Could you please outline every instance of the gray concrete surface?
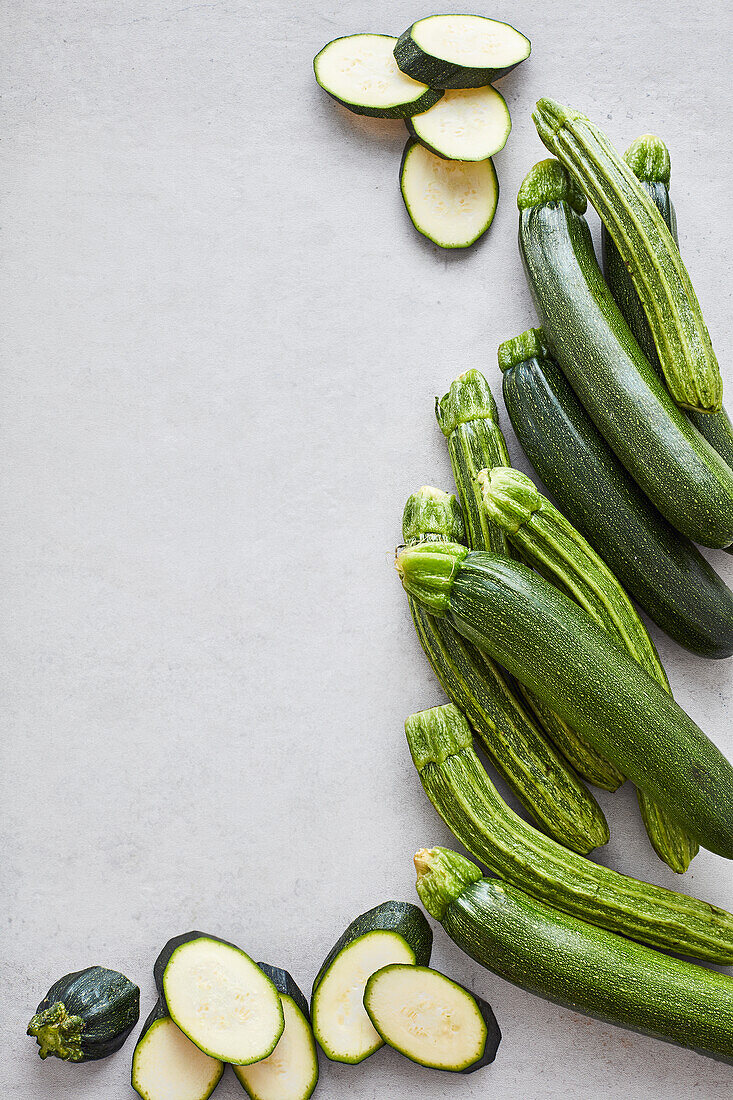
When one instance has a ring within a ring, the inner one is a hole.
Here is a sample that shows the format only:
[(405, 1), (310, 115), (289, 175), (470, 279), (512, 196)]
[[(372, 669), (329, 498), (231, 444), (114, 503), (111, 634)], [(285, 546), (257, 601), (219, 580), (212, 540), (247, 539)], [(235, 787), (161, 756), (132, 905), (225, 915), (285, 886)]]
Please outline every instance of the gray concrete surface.
[[(451, 839), (424, 798), (404, 745), (403, 717), (442, 698), (415, 640), (391, 561), (405, 496), (424, 482), (450, 486), (449, 464), (432, 413), (432, 398), (466, 367), (481, 367), (498, 391), (496, 345), (535, 321), (516, 251), (515, 193), (523, 175), (544, 153), (529, 117), (535, 98), (545, 93), (588, 110), (621, 146), (648, 129), (668, 139), (682, 244), (732, 393), (729, 7), (721, 3), (506, 3), (484, 11), (512, 21), (533, 39), (533, 57), (502, 82), (515, 130), (496, 162), (503, 194), (492, 232), (471, 254), (443, 254), (414, 233), (396, 187), (404, 127), (356, 118), (335, 105), (314, 85), (310, 59), (329, 38), (362, 30), (397, 33), (425, 11), (411, 3), (118, 0), (7, 0), (0, 11), (4, 94), (2, 193), (3, 527), (1, 564), (7, 721), (3, 741), (3, 877), (6, 933), (2, 955), (0, 1094), (17, 1100), (126, 1098), (133, 1041), (107, 1062), (79, 1067), (39, 1061), (24, 1025), (52, 978), (94, 962), (120, 968), (141, 984), (144, 1014), (153, 1002), (151, 963), (165, 938), (196, 925), (237, 941), (253, 954), (288, 967), (307, 989), (326, 950), (352, 916), (387, 897), (414, 898), (411, 853), (420, 846)], [(496, 1066), (468, 1079), (429, 1073), (384, 1050), (358, 1068), (323, 1064), (320, 1097), (360, 1100), (459, 1097), (722, 1100), (732, 1094), (730, 1068), (548, 1005), (478, 969), (436, 928), (435, 962), (491, 999), (505, 1035)], [(677, 697), (723, 748), (731, 750), (731, 664), (696, 659), (654, 632)], [(669, 887), (681, 884), (651, 853), (628, 787), (602, 801), (614, 833), (600, 860)], [(731, 865), (703, 852), (683, 881), (691, 893), (733, 906)], [(218, 1087), (220, 1100), (242, 1095), (232, 1075)], [(712, 553), (716, 566), (733, 580), (730, 559)], [(525, 465), (509, 430), (511, 457)]]

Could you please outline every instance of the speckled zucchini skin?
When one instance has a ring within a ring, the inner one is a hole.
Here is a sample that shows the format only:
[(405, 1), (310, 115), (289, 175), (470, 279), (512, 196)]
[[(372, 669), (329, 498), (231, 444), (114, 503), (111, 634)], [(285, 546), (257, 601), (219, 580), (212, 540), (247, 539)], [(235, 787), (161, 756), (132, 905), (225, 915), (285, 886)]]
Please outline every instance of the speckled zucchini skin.
[(139, 988), (122, 973), (99, 966), (93, 966), (66, 975), (55, 982), (37, 1007), (36, 1013), (28, 1025), (28, 1033), (37, 1039), (40, 1057), (44, 1059), (50, 1055), (72, 1063), (103, 1059), (120, 1049), (139, 1019)]

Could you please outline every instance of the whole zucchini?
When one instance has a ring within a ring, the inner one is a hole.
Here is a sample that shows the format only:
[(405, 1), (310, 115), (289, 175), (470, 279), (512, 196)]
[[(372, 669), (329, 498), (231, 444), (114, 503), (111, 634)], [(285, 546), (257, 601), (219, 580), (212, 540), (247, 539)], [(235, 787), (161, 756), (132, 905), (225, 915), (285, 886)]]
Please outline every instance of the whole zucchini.
[(605, 439), (645, 493), (674, 526), (689, 537), (708, 546), (725, 547), (733, 543), (733, 473), (678, 408), (641, 351), (601, 276), (594, 254), (590, 232), (582, 214), (586, 204), (564, 168), (556, 161), (543, 161), (531, 170), (519, 190), (520, 227), (519, 242), (527, 277), (548, 341), (570, 384)]
[(572, 174), (594, 206), (612, 237), (628, 269), (650, 325), (669, 390), (678, 405), (704, 412), (718, 412), (721, 407), (722, 386), (718, 364), (694, 289), (675, 242), (657, 208), (640, 185), (632, 170), (619, 156), (604, 133), (582, 114), (544, 97), (537, 104), (533, 118), (541, 140)]
[(429, 800), (462, 845), (493, 872), (541, 901), (595, 924), (658, 947), (720, 964), (733, 964), (733, 914), (686, 895), (628, 877), (567, 850), (533, 828), (512, 811), (500, 797), (475, 752), (468, 723), (455, 705), (444, 705), (411, 716), (406, 720), (405, 731), (412, 758)]
[(469, 956), (499, 976), (543, 998), (616, 1025), (629, 1028), (733, 1064), (733, 981), (728, 975), (671, 957), (544, 905), (513, 886), (496, 879), (483, 878), (479, 869), (464, 857), (444, 849), (422, 850), (415, 855), (418, 894), (429, 913), (442, 923), (449, 936)]
[[(678, 244), (676, 215), (669, 194), (671, 167), (669, 152), (665, 144), (657, 136), (646, 134), (635, 140), (624, 154), (624, 159), (653, 203), (658, 209), (674, 240)], [(642, 305), (631, 278), (605, 224), (602, 228), (602, 247), (604, 275), (609, 288), (642, 350), (653, 366), (662, 374), (653, 336)], [(725, 410), (715, 413), (705, 413), (687, 409), (687, 416), (728, 466), (733, 468), (733, 427)]]
[(65, 975), (54, 983), (38, 1006), (28, 1025), (27, 1034), (37, 1039), (40, 1057), (44, 1059), (50, 1055), (69, 1062), (80, 1062), (103, 1059), (120, 1049), (139, 1019), (139, 988), (122, 973), (99, 966), (93, 966)]
[(733, 594), (694, 545), (672, 528), (643, 494), (600, 435), (550, 355), (541, 330), (531, 330), (499, 347), (499, 363), (504, 372), (503, 391), (506, 407), (515, 432), (529, 460), (567, 516), (610, 567), (623, 585), (661, 629), (685, 648), (704, 656), (721, 658), (733, 655)]
[(395, 561), (404, 587), (435, 616), (445, 616), (452, 626), (542, 697), (564, 719), (614, 762), (634, 783), (659, 802), (702, 846), (733, 859), (733, 766), (663, 688), (561, 591), (519, 563), (485, 552), (470, 552), (457, 544), (435, 543), (403, 548)]
[[(413, 598), (409, 597), (410, 608), (418, 638), (443, 689), (468, 717), (489, 756), (518, 798), (542, 829), (576, 851), (586, 853), (609, 840), (608, 826), (602, 811), (593, 797), (544, 737), (514, 694), (510, 680), (494, 661), (486, 657), (444, 620), (434, 617)], [(403, 518), (403, 538), (407, 544), (460, 540), (463, 535), (463, 523), (457, 501), (446, 493), (426, 486), (407, 500)]]

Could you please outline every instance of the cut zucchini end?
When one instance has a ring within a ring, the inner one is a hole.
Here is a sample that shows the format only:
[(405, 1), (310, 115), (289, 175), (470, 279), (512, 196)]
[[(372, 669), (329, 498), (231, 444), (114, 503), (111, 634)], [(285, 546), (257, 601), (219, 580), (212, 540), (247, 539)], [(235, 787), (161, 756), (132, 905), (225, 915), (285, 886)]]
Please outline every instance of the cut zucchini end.
[(280, 997), (273, 983), (249, 956), (239, 948), (209, 937), (201, 937), (182, 944), (173, 951), (162, 975), (163, 991), (170, 1016), (190, 1040), (207, 1055), (232, 1064), (244, 1065), (259, 1061), (272, 1053), (284, 1029), (284, 1016)]
[(447, 160), (432, 153), (416, 140), (409, 139), (404, 151), (400, 171), (401, 193), (410, 218), (417, 231), (439, 246), (448, 249), (467, 248), (476, 242), (489, 228), (494, 218), (498, 201), (499, 187), (495, 170), (491, 159), (476, 162)]
[(188, 1039), (169, 1016), (162, 1015), (144, 1028), (133, 1055), (131, 1077), (132, 1088), (145, 1100), (207, 1100), (220, 1080), (224, 1070), (224, 1064), (204, 1053)]
[(325, 91), (345, 107), (355, 113), (372, 117), (405, 118), (431, 108), (444, 93), (406, 75), (398, 67), (394, 57), (395, 37), (373, 34), (357, 34), (332, 40), (314, 58), (314, 71), (317, 82)]
[(296, 998), (280, 992), (285, 1022), (284, 1030), (273, 1052), (266, 1059), (248, 1066), (234, 1066), (233, 1071), (251, 1100), (307, 1100), (312, 1095), (318, 1081), (319, 1071), (316, 1043), (307, 1017)]
[(417, 21), (398, 39), (395, 54), (399, 67), (407, 74), (432, 86), (447, 89), (461, 89), (482, 87), (505, 75), (530, 55), (531, 43), (526, 37), (509, 24), (476, 15), (448, 15), (430, 16)]
[(443, 97), (428, 110), (412, 117), (407, 122), (409, 132), (431, 152), (445, 159), (464, 161), (483, 161), (498, 153), (505, 145), (511, 130), (511, 120), (505, 100), (492, 86), (446, 91)]
[(371, 976), (365, 987), (364, 1004), (372, 1024), (388, 1044), (411, 1060), (426, 1067), (456, 1072), (470, 1072), (494, 1059), (500, 1039), (500, 1033), (491, 1009), (462, 986), (436, 971), (426, 967), (396, 965), (391, 964)]

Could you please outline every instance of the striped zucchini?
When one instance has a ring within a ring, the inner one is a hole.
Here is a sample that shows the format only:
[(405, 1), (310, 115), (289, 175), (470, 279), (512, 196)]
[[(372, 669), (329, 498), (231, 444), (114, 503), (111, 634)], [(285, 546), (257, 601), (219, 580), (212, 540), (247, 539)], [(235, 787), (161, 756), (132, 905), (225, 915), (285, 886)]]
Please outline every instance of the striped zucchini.
[(427, 796), (449, 829), (467, 850), (501, 878), (547, 904), (597, 925), (652, 945), (716, 963), (733, 964), (733, 914), (681, 893), (634, 879), (567, 850), (526, 823), (502, 801), (473, 748), (471, 730), (457, 707), (447, 704), (410, 716), (404, 726), (412, 758)]
[[(624, 159), (639, 181), (640, 185), (658, 209), (674, 240), (678, 244), (676, 215), (669, 194), (671, 167), (669, 152), (665, 144), (657, 136), (646, 134), (635, 140), (624, 155)], [(621, 312), (647, 358), (658, 373), (662, 373), (652, 333), (634, 284), (607, 229), (603, 225), (602, 230), (604, 276)], [(733, 426), (725, 410), (715, 413), (703, 413), (692, 410), (687, 411), (688, 417), (728, 466), (733, 468)]]
[[(467, 715), (489, 756), (518, 798), (542, 829), (576, 851), (586, 853), (609, 840), (607, 821), (596, 801), (540, 732), (514, 694), (508, 678), (495, 662), (485, 657), (445, 621), (431, 616), (417, 601), (409, 597), (410, 608), (418, 638), (444, 691)], [(408, 499), (403, 516), (403, 539), (410, 545), (461, 539), (464, 525), (456, 498), (436, 489), (424, 487)]]
[(464, 857), (444, 849), (421, 850), (416, 854), (417, 890), (423, 905), (464, 952), (497, 975), (543, 998), (597, 1018), (733, 1063), (733, 980), (727, 975), (666, 955), (544, 905), (513, 886), (496, 879), (483, 878), (479, 869)]
[[(506, 532), (511, 542), (521, 551), (523, 560), (578, 603), (598, 625), (623, 645), (626, 650), (666, 691), (670, 692), (669, 682), (653, 642), (627, 595), (612, 573), (583, 537), (549, 501), (541, 495), (527, 476), (512, 468), (497, 468), (479, 473), (477, 481), (482, 491), (484, 506), (489, 518)], [(651, 842), (658, 855), (677, 873), (685, 872), (700, 846), (645, 793), (637, 789), (640, 811)]]
[(612, 237), (629, 272), (647, 317), (670, 393), (680, 406), (705, 412), (718, 412), (721, 407), (722, 385), (718, 365), (694, 290), (678, 249), (662, 217), (628, 165), (619, 156), (604, 133), (582, 114), (544, 97), (537, 104), (533, 118), (542, 142), (568, 169), (591, 201)]
[(433, 615), (446, 618), (452, 626), (538, 694), (637, 785), (658, 801), (701, 845), (733, 859), (733, 767), (668, 693), (653, 679), (571, 599), (520, 563), (485, 552), (472, 552), (454, 543), (435, 543), (402, 548), (395, 562), (405, 588)]
[(548, 341), (577, 396), (614, 452), (650, 499), (679, 531), (708, 546), (725, 547), (733, 543), (733, 473), (676, 406), (662, 382), (641, 352), (602, 277), (595, 258), (589, 230), (582, 213), (586, 201), (558, 161), (544, 161), (534, 167), (523, 182), (517, 199), (520, 210), (520, 246), (527, 276)]

